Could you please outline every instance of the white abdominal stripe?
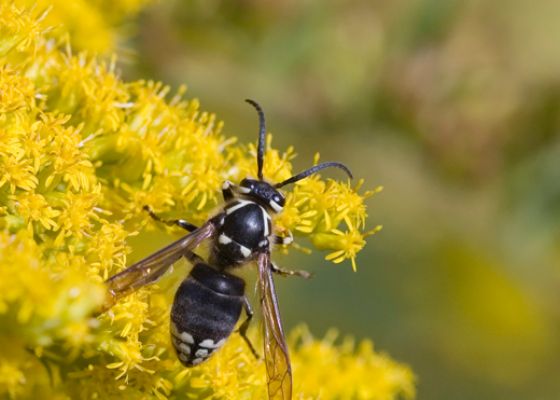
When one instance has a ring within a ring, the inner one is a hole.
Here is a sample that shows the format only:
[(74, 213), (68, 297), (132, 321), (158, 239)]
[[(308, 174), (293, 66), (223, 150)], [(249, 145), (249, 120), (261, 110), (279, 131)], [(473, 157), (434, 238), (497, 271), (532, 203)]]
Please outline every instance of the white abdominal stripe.
[(210, 349), (217, 349), (221, 347), (225, 343), (225, 339), (223, 339), (219, 341), (216, 343), (211, 339), (205, 339), (199, 343), (199, 346), (204, 347)]
[(195, 365), (199, 364), (207, 359), (213, 352), (222, 347), (225, 342), (225, 338), (215, 343), (213, 339), (205, 339), (196, 344), (192, 335), (187, 332), (179, 332), (175, 324), (171, 323), (171, 331), (172, 341), (179, 358), (183, 363), (189, 363)]

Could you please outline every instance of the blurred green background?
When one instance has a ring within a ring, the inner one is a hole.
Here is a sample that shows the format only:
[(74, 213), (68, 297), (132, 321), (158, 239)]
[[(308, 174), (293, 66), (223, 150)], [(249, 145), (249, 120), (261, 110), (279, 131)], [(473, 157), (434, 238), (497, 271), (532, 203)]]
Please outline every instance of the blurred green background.
[(216, 112), (226, 123), (225, 132), (247, 142), (256, 139), (257, 118), (243, 100), (250, 96), (263, 104), (276, 147), (283, 149), (294, 143), (299, 153), (294, 166), (298, 170), (311, 165), (314, 152), (321, 151), (322, 159), (346, 162), (358, 177), (366, 177), (366, 187), (385, 186), (384, 192), (369, 201), (370, 226), (381, 223), (385, 229), (371, 240), (358, 259), (359, 272), (327, 263), (318, 251), (310, 257), (296, 252), (277, 258), (284, 267), (305, 268), (315, 273), (314, 280), (279, 279), (277, 284), (285, 323), (290, 327), (304, 320), (318, 336), (334, 325), (344, 334), (373, 338), (377, 348), (412, 366), (418, 377), (418, 399), (560, 399), (560, 292), (560, 29), (560, 3), (556, 0), (523, 1), (403, 0), (273, 1), (163, 0), (141, 14), (137, 32), (131, 36), (121, 57), (125, 77), (158, 79), (174, 86), (187, 82), (190, 97), (200, 98), (203, 109)]

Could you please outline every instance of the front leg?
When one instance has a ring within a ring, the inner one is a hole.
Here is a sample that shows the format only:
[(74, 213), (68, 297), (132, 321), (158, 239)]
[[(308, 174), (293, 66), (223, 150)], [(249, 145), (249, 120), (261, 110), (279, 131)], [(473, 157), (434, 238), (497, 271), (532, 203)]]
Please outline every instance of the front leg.
[(312, 273), (302, 270), (286, 270), (279, 267), (273, 263), (271, 263), (271, 269), (273, 272), (282, 276), (297, 276), (302, 277), (306, 279), (308, 279), (312, 277)]
[(271, 243), (274, 245), (289, 245), (293, 243), (293, 236), (292, 234), (289, 230), (287, 236), (273, 235), (272, 235), (271, 239)]
[(234, 198), (235, 196), (234, 190), (233, 190), (235, 186), (231, 181), (227, 180), (223, 183), (222, 188), (222, 194), (225, 202), (227, 202)]
[(150, 207), (146, 205), (142, 208), (149, 213), (150, 217), (157, 221), (165, 224), (171, 226), (176, 225), (190, 232), (192, 232), (199, 228), (198, 227), (182, 219), (170, 220), (164, 220), (157, 216)]

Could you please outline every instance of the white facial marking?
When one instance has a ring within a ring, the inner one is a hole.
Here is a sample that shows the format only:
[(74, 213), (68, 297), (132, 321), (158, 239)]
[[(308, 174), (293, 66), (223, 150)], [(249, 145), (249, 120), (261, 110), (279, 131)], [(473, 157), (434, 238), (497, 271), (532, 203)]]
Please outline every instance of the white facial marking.
[(269, 203), (272, 209), (278, 213), (282, 211), (283, 207), (279, 205), (279, 204), (272, 200), (270, 200)]
[(194, 341), (193, 336), (186, 332), (182, 332), (180, 335), (180, 339), (184, 342), (190, 344), (194, 344)]
[(204, 359), (202, 358), (197, 358), (193, 360), (192, 363), (193, 365), (197, 365), (204, 361)]
[(252, 252), (251, 251), (250, 249), (244, 246), (240, 245), (239, 244), (239, 248), (243, 256), (244, 257), (246, 258), (250, 256)]
[(226, 235), (222, 233), (219, 237), (219, 243), (224, 244), (228, 244), (232, 242), (232, 239), (227, 236)]
[(206, 349), (200, 349), (196, 351), (195, 356), (197, 357), (206, 358), (208, 355), (208, 350)]
[(225, 181), (222, 186), (222, 189), (225, 190), (229, 189), (232, 185), (233, 184), (229, 181)]
[(252, 204), (254, 202), (249, 201), (245, 201), (241, 200), (239, 203), (232, 206), (228, 208), (226, 208), (226, 214), (228, 214), (228, 215), (241, 208), (248, 204)]
[(181, 352), (187, 355), (190, 355), (191, 353), (191, 347), (184, 343), (182, 343), (179, 346), (179, 350), (180, 348)]
[(248, 188), (241, 186), (240, 185), (237, 189), (239, 193), (246, 194), (251, 193), (251, 190)]
[(225, 340), (224, 338), (216, 343), (211, 339), (206, 339), (199, 343), (200, 348), (201, 347), (205, 347), (211, 349), (215, 349), (220, 347), (224, 344)]
[(293, 237), (291, 236), (287, 236), (289, 237), (284, 237), (283, 240), (283, 244), (286, 245), (287, 245), (293, 242)]

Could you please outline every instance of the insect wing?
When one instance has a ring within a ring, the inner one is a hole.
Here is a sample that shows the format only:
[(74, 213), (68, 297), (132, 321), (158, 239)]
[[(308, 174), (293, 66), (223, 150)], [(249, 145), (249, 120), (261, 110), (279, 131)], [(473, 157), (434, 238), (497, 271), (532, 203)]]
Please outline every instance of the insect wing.
[(154, 282), (162, 276), (169, 268), (169, 267), (192, 249), (196, 247), (205, 239), (213, 235), (215, 231), (215, 224), (209, 221), (198, 229), (134, 264), (117, 274), (109, 278), (106, 282), (111, 297), (110, 302), (112, 304), (107, 304), (106, 308), (110, 307), (119, 299), (133, 292), (141, 287)]
[(268, 394), (270, 400), (291, 400), (292, 396), (292, 374), (290, 361), (281, 321), (272, 273), (270, 262), (270, 254), (266, 252), (259, 254), (257, 262), (258, 264), (259, 278), (258, 282), (260, 290), (261, 305), (264, 323), (264, 348), (266, 367), (268, 379)]

